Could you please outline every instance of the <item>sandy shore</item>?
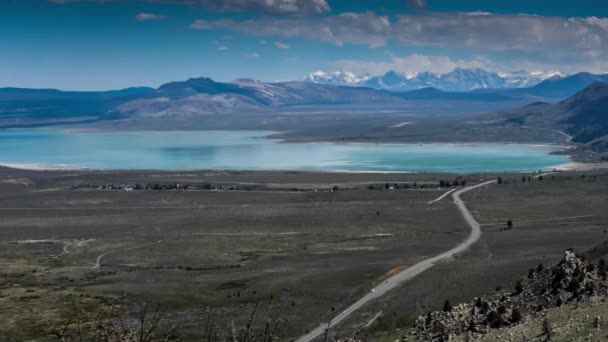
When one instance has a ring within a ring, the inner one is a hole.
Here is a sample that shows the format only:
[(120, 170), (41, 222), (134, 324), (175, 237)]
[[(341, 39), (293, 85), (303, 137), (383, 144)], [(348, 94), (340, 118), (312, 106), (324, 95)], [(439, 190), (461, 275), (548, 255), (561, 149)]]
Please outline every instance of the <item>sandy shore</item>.
[[(10, 168), (19, 170), (38, 171), (101, 171), (103, 170), (84, 167), (80, 167), (75, 165), (58, 165), (36, 164), (26, 164), (0, 163), (0, 167)], [(588, 171), (602, 169), (608, 169), (608, 162), (596, 163), (571, 162), (546, 168), (546, 170), (564, 171)], [(312, 172), (335, 173), (366, 173), (371, 174), (375, 173), (380, 174), (425, 174), (429, 172), (400, 171), (396, 170), (338, 170), (312, 170), (308, 171), (302, 170), (298, 172)], [(249, 170), (251, 171), (262, 172), (266, 171), (273, 172), (288, 172), (294, 170)], [(153, 171), (151, 170), (104, 170), (107, 171)], [(165, 171), (169, 172), (177, 170), (154, 170), (157, 171)], [(186, 171), (205, 171), (203, 170), (183, 170)], [(522, 173), (533, 172), (536, 170), (531, 170)], [(471, 174), (477, 174), (481, 172), (474, 172)], [(495, 174), (498, 172), (487, 172)], [(233, 170), (236, 171), (245, 171), (243, 170)]]
[(588, 171), (602, 169), (608, 169), (608, 162), (596, 163), (589, 163), (573, 162), (568, 163), (556, 166), (555, 169), (561, 171)]
[(1, 163), (0, 167), (12, 168), (13, 169), (35, 171), (58, 171), (81, 170), (93, 170), (85, 167), (79, 167), (75, 165), (59, 165), (37, 164), (23, 164), (5, 163)]

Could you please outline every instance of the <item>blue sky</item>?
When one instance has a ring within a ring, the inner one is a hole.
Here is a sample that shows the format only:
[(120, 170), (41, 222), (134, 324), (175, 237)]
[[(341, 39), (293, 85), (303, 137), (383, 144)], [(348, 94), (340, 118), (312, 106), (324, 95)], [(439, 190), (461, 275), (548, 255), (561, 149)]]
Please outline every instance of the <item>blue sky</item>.
[(37, 87), (83, 90), (113, 89), (139, 85), (157, 86), (165, 82), (206, 75), (222, 82), (244, 77), (269, 81), (301, 79), (314, 70), (342, 70), (380, 74), (389, 70), (446, 72), (456, 67), (482, 67), (492, 71), (541, 70), (558, 70), (568, 73), (583, 71), (608, 73), (608, 2), (594, 0), (562, 1), (530, 0), (526, 1), (488, 0), (455, 1), (451, 0), (389, 0), (385, 1), (327, 0), (105, 0), (5, 0), (0, 3), (0, 86)]

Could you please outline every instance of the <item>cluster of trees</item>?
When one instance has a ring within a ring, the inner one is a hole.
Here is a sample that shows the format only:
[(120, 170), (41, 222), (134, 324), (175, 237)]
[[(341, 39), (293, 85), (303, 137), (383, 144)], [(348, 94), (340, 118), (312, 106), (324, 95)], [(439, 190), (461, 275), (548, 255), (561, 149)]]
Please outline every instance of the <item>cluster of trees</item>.
[[(500, 175), (497, 179), (497, 183), (500, 184), (506, 184), (517, 183), (517, 178), (503, 179)], [(522, 176), (521, 181), (522, 182), (532, 182), (533, 178), (530, 176)], [(544, 179), (542, 175), (537, 176), (539, 177), (534, 178), (539, 181), (543, 181)], [(555, 176), (552, 176), (553, 179), (555, 179)]]
[[(433, 189), (437, 187), (437, 183), (427, 183), (419, 184), (416, 182), (411, 183), (386, 183), (383, 185), (376, 185), (372, 184), (368, 186), (368, 190), (382, 190), (380, 189), (389, 190), (394, 190), (421, 189)], [(465, 186), (467, 184), (467, 180), (459, 178), (452, 181), (446, 180), (439, 180), (439, 187)]]
[(468, 182), (464, 179), (458, 180), (460, 179), (457, 179), (453, 181), (445, 180), (440, 180), (439, 185), (439, 187), (446, 187), (461, 186), (465, 186), (467, 183)]

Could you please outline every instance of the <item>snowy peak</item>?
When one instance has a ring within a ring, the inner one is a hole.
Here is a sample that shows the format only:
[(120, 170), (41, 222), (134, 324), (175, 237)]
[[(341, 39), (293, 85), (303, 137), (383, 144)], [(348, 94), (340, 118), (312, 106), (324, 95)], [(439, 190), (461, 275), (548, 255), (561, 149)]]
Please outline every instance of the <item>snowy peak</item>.
[(308, 76), (305, 81), (319, 84), (349, 86), (359, 86), (396, 91), (407, 91), (431, 87), (444, 91), (469, 91), (481, 89), (515, 88), (532, 87), (549, 78), (565, 76), (558, 71), (511, 72), (490, 72), (480, 68), (457, 68), (450, 72), (443, 74), (438, 74), (430, 72), (406, 72), (390, 71), (380, 76), (370, 76), (366, 74), (360, 75), (350, 72), (341, 71), (330, 73), (322, 71), (316, 71)]
[(500, 77), (497, 73), (489, 72), (479, 68), (473, 69), (468, 69), (456, 68), (451, 72), (441, 76), (443, 90), (460, 91), (464, 91), (480, 89), (486, 89), (503, 88), (505, 83), (503, 78)]
[(365, 74), (360, 75), (350, 72), (336, 71), (338, 72), (329, 73), (322, 71), (315, 71), (306, 77), (305, 81), (313, 83), (324, 84), (328, 85), (355, 86), (359, 86), (367, 80), (369, 79), (369, 75)]

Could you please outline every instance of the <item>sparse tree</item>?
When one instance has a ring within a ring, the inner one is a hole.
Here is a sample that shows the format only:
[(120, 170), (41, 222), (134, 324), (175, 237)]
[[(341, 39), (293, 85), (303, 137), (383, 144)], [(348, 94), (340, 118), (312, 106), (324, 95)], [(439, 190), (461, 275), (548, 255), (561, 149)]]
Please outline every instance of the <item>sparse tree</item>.
[(496, 328), (499, 324), (500, 318), (497, 312), (495, 311), (490, 311), (487, 316), (486, 319), (487, 324), (492, 327)]
[(601, 258), (598, 263), (598, 273), (602, 278), (602, 279), (606, 280), (608, 276), (608, 266), (605, 259), (603, 258)]
[(477, 326), (474, 319), (472, 319), (469, 321), (469, 325), (468, 330), (473, 332), (477, 331)]
[(539, 273), (543, 272), (544, 268), (544, 267), (543, 263), (539, 263), (537, 267), (536, 272)]
[(490, 309), (489, 303), (486, 301), (484, 301), (482, 305), (482, 313), (485, 313), (489, 311)]
[(444, 312), (448, 312), (452, 311), (453, 308), (449, 300), (444, 301), (443, 310)]
[(570, 282), (567, 289), (569, 292), (576, 293), (580, 288), (580, 282), (577, 277), (573, 277)]
[(497, 313), (500, 315), (504, 315), (507, 311), (506, 307), (503, 305), (502, 304), (499, 308), (498, 306)]
[(516, 308), (513, 308), (510, 319), (511, 324), (512, 323), (519, 323), (522, 319), (522, 315), (520, 311)]
[(521, 279), (517, 281), (515, 285), (515, 294), (521, 294), (524, 290), (523, 283)]
[(545, 336), (545, 340), (550, 342), (553, 334), (553, 329), (548, 319), (545, 319), (542, 324), (542, 335)]

